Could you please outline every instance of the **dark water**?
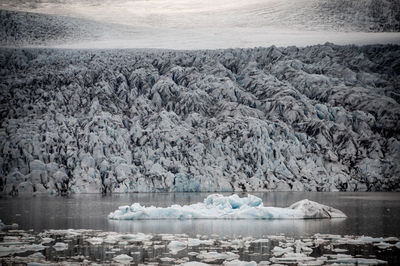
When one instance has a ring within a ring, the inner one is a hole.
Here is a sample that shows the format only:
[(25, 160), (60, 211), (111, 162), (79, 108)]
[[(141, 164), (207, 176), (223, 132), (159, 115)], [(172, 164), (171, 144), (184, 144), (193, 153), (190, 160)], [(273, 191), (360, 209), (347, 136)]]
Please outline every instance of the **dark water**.
[(262, 198), (265, 206), (274, 206), (285, 207), (297, 201), (305, 198), (340, 209), (348, 215), (348, 219), (302, 220), (165, 220), (120, 221), (108, 220), (107, 215), (121, 205), (129, 205), (137, 201), (146, 207), (151, 205), (165, 207), (174, 204), (192, 204), (202, 201), (210, 193), (162, 193), (116, 194), (105, 196), (93, 194), (74, 195), (68, 198), (48, 195), (39, 195), (32, 197), (6, 197), (0, 198), (0, 218), (5, 224), (18, 223), (20, 229), (32, 229), (39, 231), (46, 229), (97, 229), (107, 231), (153, 233), (179, 233), (209, 235), (213, 234), (235, 236), (250, 236), (259, 237), (263, 235), (279, 234), (283, 233), (290, 236), (306, 236), (318, 233), (362, 235), (375, 236), (400, 236), (400, 193), (330, 193), (290, 192), (267, 192), (265, 193), (251, 193)]

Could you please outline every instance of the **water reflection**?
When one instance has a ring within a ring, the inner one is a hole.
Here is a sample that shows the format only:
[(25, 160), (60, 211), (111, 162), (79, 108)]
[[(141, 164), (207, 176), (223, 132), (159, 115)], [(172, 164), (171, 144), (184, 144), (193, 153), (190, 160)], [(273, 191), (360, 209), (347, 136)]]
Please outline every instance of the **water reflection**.
[(109, 229), (116, 232), (153, 233), (159, 234), (168, 233), (178, 234), (183, 232), (193, 236), (199, 234), (227, 236), (254, 236), (271, 235), (283, 233), (295, 236), (313, 234), (320, 232), (329, 227), (337, 227), (344, 223), (344, 219), (339, 219), (331, 220), (327, 219), (319, 220), (213, 220), (204, 219), (200, 220), (138, 220), (134, 221), (118, 220), (109, 220)]

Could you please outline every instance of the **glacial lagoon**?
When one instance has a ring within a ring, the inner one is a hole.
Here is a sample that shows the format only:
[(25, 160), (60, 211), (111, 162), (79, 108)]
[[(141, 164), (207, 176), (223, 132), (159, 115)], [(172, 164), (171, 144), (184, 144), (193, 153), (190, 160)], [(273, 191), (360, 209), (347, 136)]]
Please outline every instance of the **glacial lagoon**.
[[(115, 194), (103, 196), (98, 194), (77, 194), (67, 197), (48, 195), (5, 197), (0, 198), (0, 211), (2, 221), (6, 224), (18, 223), (19, 229), (39, 231), (49, 229), (90, 229), (108, 231), (136, 233), (165, 233), (176, 234), (185, 233), (191, 236), (198, 234), (206, 235), (217, 234), (223, 236), (257, 236), (272, 234), (283, 234), (293, 236), (305, 236), (317, 233), (363, 235), (382, 237), (400, 236), (400, 194), (395, 192), (385, 192), (365, 193), (361, 192), (349, 193), (333, 192), (329, 193), (319, 192), (252, 192), (251, 194), (261, 198), (265, 206), (286, 207), (301, 199), (307, 199), (336, 208), (344, 212), (349, 217), (345, 219), (287, 220), (172, 220), (120, 221), (106, 219), (108, 214), (123, 205), (130, 205), (134, 203), (139, 203), (143, 206), (167, 207), (176, 204), (183, 205), (201, 202), (211, 193), (145, 193)], [(238, 193), (242, 198), (246, 193)]]
[[(107, 218), (108, 214), (120, 206), (138, 203), (143, 206), (167, 207), (174, 204), (187, 205), (203, 201), (210, 193), (161, 193), (115, 194), (104, 196), (96, 194), (79, 194), (66, 197), (47, 195), (4, 197), (0, 199), (1, 216), (5, 224), (17, 223), (20, 227), (0, 232), (0, 262), (5, 263), (49, 263), (59, 265), (72, 264), (83, 265), (100, 264), (159, 265), (268, 265), (272, 263), (317, 265), (341, 263), (371, 265), (400, 263), (400, 231), (398, 225), (400, 221), (400, 198), (397, 193), (345, 193), (266, 192), (252, 194), (261, 198), (265, 206), (286, 207), (293, 203), (306, 198), (342, 210), (347, 214), (348, 218), (330, 219), (261, 220), (254, 219), (234, 220), (202, 219), (174, 220), (112, 220)], [(244, 198), (245, 192), (238, 195)]]
[[(312, 219), (266, 220), (253, 219), (231, 220), (206, 219), (140, 220), (112, 220), (107, 218), (108, 214), (120, 206), (138, 203), (143, 206), (167, 207), (174, 204), (187, 205), (203, 201), (210, 193), (156, 193), (114, 194), (105, 196), (94, 194), (78, 194), (67, 197), (48, 195), (6, 197), (0, 198), (0, 208), (2, 219), (5, 224), (17, 223), (20, 227), (0, 232), (0, 262), (5, 263), (71, 263), (89, 265), (93, 263), (143, 265), (204, 265), (199, 263), (234, 265), (267, 265), (271, 263), (295, 264), (310, 263), (317, 265), (339, 263), (362, 264), (396, 264), (400, 262), (400, 230), (398, 225), (400, 221), (400, 198), (397, 193), (338, 193), (291, 192), (250, 193), (261, 198), (265, 206), (286, 207), (293, 203), (306, 198), (344, 211), (348, 217), (336, 219)], [(246, 196), (245, 192), (237, 194), (242, 197)], [(232, 193), (224, 193), (226, 197)]]

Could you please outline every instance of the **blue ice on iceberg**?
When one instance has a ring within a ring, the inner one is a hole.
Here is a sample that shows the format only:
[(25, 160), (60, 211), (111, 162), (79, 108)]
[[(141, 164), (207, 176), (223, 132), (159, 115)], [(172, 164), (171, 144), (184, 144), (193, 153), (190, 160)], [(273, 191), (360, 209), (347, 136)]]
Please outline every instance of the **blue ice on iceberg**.
[(108, 219), (121, 220), (139, 220), (176, 219), (311, 219), (334, 218), (346, 218), (347, 216), (341, 211), (325, 205), (305, 199), (297, 202), (286, 208), (274, 207), (265, 207), (261, 199), (253, 195), (248, 195), (242, 198), (235, 194), (230, 196), (225, 196), (218, 194), (211, 194), (203, 202), (189, 205), (174, 205), (165, 208), (152, 206), (148, 207), (142, 206), (138, 203), (135, 203), (130, 206), (122, 206), (108, 215)]

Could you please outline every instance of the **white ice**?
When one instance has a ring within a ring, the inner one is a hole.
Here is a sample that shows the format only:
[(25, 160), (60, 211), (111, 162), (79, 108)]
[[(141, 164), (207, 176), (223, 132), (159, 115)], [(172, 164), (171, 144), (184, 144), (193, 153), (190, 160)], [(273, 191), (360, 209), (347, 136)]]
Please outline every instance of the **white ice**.
[(133, 260), (133, 258), (125, 254), (121, 254), (113, 258), (114, 261), (121, 263), (128, 263)]
[(57, 251), (63, 251), (67, 249), (68, 249), (68, 244), (60, 242), (58, 242), (52, 247)]
[(185, 242), (177, 241), (173, 240), (175, 241), (171, 241), (168, 245), (168, 249), (169, 248), (172, 254), (175, 254), (181, 250), (185, 249), (187, 247), (187, 243)]
[(264, 207), (261, 199), (250, 194), (242, 198), (235, 194), (230, 196), (225, 196), (218, 194), (212, 194), (207, 197), (204, 202), (190, 205), (174, 205), (165, 208), (152, 206), (150, 207), (141, 206), (139, 203), (135, 203), (130, 206), (122, 206), (108, 215), (108, 219), (123, 220), (143, 220), (150, 219), (154, 220), (161, 219), (309, 219), (332, 218), (346, 218), (345, 214), (339, 210), (306, 199), (295, 203), (286, 208), (274, 207)]
[(234, 260), (232, 261), (226, 261), (222, 264), (225, 266), (257, 266), (257, 263), (253, 261), (248, 262), (246, 261)]

